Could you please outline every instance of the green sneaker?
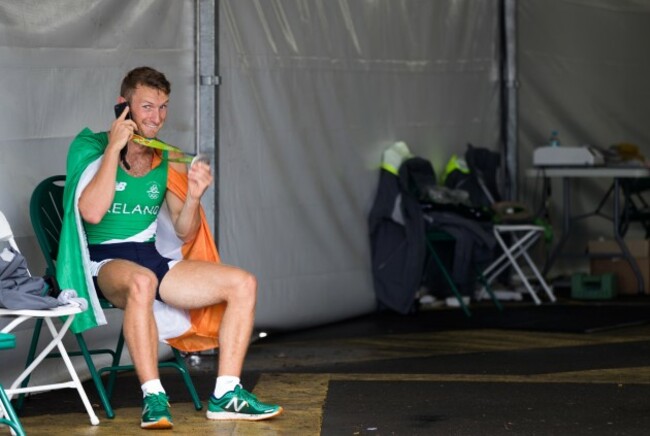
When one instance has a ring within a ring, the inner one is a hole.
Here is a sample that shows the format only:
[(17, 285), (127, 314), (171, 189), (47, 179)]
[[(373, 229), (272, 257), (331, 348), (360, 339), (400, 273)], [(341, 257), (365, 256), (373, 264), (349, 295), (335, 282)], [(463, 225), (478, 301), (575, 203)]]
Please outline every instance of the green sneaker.
[(148, 429), (171, 429), (173, 426), (171, 415), (169, 410), (170, 406), (168, 396), (164, 393), (146, 395), (143, 400), (143, 406), (141, 424), (141, 428)]
[(272, 405), (261, 403), (256, 396), (237, 385), (235, 390), (228, 392), (218, 399), (211, 395), (208, 405), (207, 418), (213, 420), (244, 420), (253, 421), (262, 420), (277, 416), (283, 412), (283, 408), (277, 405)]

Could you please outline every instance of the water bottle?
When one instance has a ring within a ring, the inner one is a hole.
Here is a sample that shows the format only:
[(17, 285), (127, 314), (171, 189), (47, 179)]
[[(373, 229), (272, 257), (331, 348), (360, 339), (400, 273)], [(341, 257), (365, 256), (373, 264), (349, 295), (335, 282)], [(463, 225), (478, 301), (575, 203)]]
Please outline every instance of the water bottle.
[(558, 132), (559, 131), (553, 130), (549, 139), (549, 145), (552, 146), (559, 146), (561, 145)]

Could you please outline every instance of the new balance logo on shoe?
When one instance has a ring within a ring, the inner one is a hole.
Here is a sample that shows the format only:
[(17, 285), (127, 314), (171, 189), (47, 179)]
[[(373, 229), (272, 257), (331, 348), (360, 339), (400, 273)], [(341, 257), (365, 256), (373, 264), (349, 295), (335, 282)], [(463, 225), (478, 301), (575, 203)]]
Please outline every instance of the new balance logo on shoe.
[(210, 399), (208, 405), (207, 418), (213, 420), (243, 420), (254, 421), (268, 419), (280, 415), (283, 411), (282, 407), (275, 405), (262, 403), (255, 396), (238, 385), (233, 391), (228, 392), (218, 399), (213, 396)]
[(248, 405), (248, 402), (244, 400), (240, 400), (238, 405), (238, 397), (234, 397), (226, 404), (225, 409), (231, 409), (231, 405), (235, 412), (239, 412), (245, 407)]

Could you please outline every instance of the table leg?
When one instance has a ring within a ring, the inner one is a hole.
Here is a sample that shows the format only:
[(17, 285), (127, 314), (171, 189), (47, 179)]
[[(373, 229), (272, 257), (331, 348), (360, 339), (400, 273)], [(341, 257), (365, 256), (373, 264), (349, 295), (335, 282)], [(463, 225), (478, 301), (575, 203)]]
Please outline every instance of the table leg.
[(631, 254), (623, 238), (620, 233), (620, 178), (614, 178), (614, 189), (613, 222), (614, 229), (613, 233), (616, 241), (620, 248), (624, 258), (627, 261), (636, 277), (639, 295), (643, 295), (645, 288), (644, 280), (637, 262), (635, 258)]
[(542, 276), (546, 276), (557, 259), (569, 237), (572, 222), (571, 201), (572, 194), (571, 189), (571, 180), (567, 177), (562, 177), (563, 187), (563, 206), (562, 229), (562, 236), (548, 257), (546, 261), (542, 272)]

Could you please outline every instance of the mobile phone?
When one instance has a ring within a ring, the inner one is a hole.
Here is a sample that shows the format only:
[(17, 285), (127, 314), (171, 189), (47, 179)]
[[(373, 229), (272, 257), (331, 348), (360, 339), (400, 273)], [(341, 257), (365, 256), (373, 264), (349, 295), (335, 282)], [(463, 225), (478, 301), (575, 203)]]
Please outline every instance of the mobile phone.
[[(128, 105), (128, 102), (124, 102), (114, 105), (115, 118), (119, 118)], [(126, 156), (128, 147), (128, 142), (120, 151), (120, 159), (127, 170), (130, 170), (130, 166), (126, 160)], [(125, 119), (131, 119), (131, 115), (129, 111)]]
[[(123, 103), (119, 103), (114, 106), (115, 117), (118, 119), (128, 105), (128, 102), (121, 102)], [(126, 117), (126, 119), (131, 119), (131, 115), (129, 111)]]

